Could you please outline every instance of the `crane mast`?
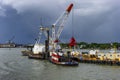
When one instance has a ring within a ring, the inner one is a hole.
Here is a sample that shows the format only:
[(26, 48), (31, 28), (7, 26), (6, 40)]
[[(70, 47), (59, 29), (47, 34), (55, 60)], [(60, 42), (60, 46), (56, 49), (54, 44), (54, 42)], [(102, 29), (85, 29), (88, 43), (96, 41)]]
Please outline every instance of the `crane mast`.
[[(73, 7), (73, 3), (71, 3), (67, 8), (64, 13), (57, 19), (57, 21), (52, 25), (52, 43), (54, 45), (54, 48), (55, 48), (57, 43), (58, 43), (60, 35), (64, 27), (64, 25), (67, 20), (67, 19), (70, 12), (72, 10), (72, 7)], [(58, 27), (58, 28), (57, 27)], [(57, 30), (58, 29), (58, 30)]]

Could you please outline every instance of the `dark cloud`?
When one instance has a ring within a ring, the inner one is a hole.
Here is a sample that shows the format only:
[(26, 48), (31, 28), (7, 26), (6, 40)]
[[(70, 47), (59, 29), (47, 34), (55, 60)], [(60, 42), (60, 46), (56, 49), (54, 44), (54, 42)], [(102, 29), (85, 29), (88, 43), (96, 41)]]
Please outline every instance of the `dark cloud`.
[[(119, 32), (120, 29), (119, 24), (120, 26), (119, 20), (120, 22), (120, 15), (119, 17), (120, 11), (119, 7), (119, 2), (118, 0), (112, 1), (114, 0), (103, 0), (99, 1), (95, 0), (89, 1), (91, 0), (80, 0), (82, 1), (77, 0), (71, 1), (73, 0), (68, 1), (62, 0), (58, 1), (54, 0), (49, 1), (45, 0), (44, 1), (40, 0), (41, 1), (35, 0), (36, 1), (30, 0), (23, 0), (19, 1), (15, 0), (3, 0), (1, 1), (0, 2), (0, 42), (4, 42), (11, 38), (12, 36), (16, 36), (15, 37), (14, 41), (18, 43), (32, 43), (36, 40), (33, 40), (38, 36), (39, 30), (39, 28), (41, 24), (41, 17), (42, 19), (42, 23), (43, 25), (48, 27), (52, 25), (62, 13), (68, 5), (72, 2), (74, 3), (74, 9), (69, 16), (69, 17), (62, 33), (60, 37), (61, 39), (61, 41), (65, 42), (69, 41), (70, 37), (74, 35), (77, 40), (77, 41), (96, 42), (116, 42), (114, 41), (120, 42)], [(73, 20), (73, 25), (72, 23)]]
[[(78, 9), (80, 11), (76, 11), (77, 13), (79, 12), (79, 14), (78, 15), (74, 15), (74, 26), (73, 24), (74, 30), (74, 35), (77, 39), (77, 41), (95, 42), (120, 42), (119, 39), (120, 41), (119, 35), (118, 37), (119, 32), (119, 28), (120, 22), (119, 24), (120, 19), (119, 16), (120, 10), (118, 6), (117, 2), (112, 4), (112, 1), (111, 4), (105, 5), (101, 7), (103, 8), (97, 8), (91, 7), (94, 9), (90, 11), (86, 11), (82, 10), (81, 13), (80, 10), (82, 9)], [(101, 10), (96, 10), (96, 9), (100, 9)], [(67, 33), (67, 28), (66, 31)], [(75, 10), (74, 12), (75, 14)], [(104, 9), (105, 8), (107, 9)], [(83, 11), (83, 14), (82, 12)], [(86, 13), (87, 12), (89, 13)]]

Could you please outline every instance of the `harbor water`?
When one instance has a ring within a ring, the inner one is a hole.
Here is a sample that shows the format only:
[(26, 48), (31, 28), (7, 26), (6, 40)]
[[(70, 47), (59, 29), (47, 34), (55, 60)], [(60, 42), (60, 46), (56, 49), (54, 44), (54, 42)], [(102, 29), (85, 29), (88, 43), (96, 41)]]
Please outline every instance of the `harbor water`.
[(20, 48), (0, 48), (0, 80), (120, 80), (120, 66), (115, 66), (103, 65), (91, 64), (83, 63), (79, 63), (79, 66), (75, 67), (71, 67), (55, 65), (45, 60), (40, 60), (28, 59), (28, 57), (26, 56), (22, 56), (22, 55), (21, 51), (26, 49)]

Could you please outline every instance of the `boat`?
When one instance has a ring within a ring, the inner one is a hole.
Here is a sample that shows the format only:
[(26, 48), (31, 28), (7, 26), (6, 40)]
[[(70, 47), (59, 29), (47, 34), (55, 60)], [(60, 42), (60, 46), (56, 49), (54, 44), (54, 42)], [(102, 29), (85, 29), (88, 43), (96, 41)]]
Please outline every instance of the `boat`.
[(29, 56), (29, 54), (32, 55), (33, 54), (34, 55), (38, 55), (43, 52), (43, 50), (45, 46), (38, 43), (35, 43), (33, 47), (33, 48), (21, 51), (23, 56)]
[(29, 56), (27, 55), (32, 54), (32, 51), (28, 50), (25, 50), (21, 51), (23, 56)]
[(55, 62), (51, 60), (49, 61), (52, 62), (54, 64), (65, 66), (78, 66), (78, 62)]
[(54, 64), (58, 65), (67, 66), (78, 66), (79, 65), (77, 61), (72, 60), (70, 56), (70, 52), (69, 51), (67, 56), (64, 56), (64, 52), (60, 50), (56, 51), (54, 51), (50, 53), (50, 57), (49, 61)]
[(46, 56), (42, 53), (36, 54), (31, 53), (33, 54), (28, 54), (28, 58), (31, 59), (44, 59), (45, 57)]
[[(30, 47), (31, 48), (23, 51), (21, 51), (23, 56), (28, 56), (28, 58), (32, 58), (32, 59), (43, 59), (44, 54), (43, 54), (45, 52), (45, 45), (40, 43), (40, 41), (43, 31), (41, 31), (39, 33), (38, 39), (36, 41), (35, 44), (33, 45), (33, 47)], [(42, 54), (43, 54), (43, 55)]]
[(45, 57), (45, 46), (40, 44), (36, 43), (32, 49), (31, 50), (27, 50), (21, 51), (23, 56), (28, 56), (29, 59), (44, 59)]

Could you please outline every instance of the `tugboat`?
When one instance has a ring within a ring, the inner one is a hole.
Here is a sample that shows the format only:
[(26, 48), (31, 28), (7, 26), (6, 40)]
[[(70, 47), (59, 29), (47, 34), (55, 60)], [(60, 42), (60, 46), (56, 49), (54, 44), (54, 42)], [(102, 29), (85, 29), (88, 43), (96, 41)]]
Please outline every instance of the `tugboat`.
[(78, 66), (79, 65), (78, 62), (75, 61), (71, 59), (69, 50), (67, 53), (67, 56), (65, 56), (63, 51), (60, 49), (61, 50), (57, 50), (50, 53), (51, 57), (50, 55), (50, 62), (52, 62), (54, 64), (65, 66)]

